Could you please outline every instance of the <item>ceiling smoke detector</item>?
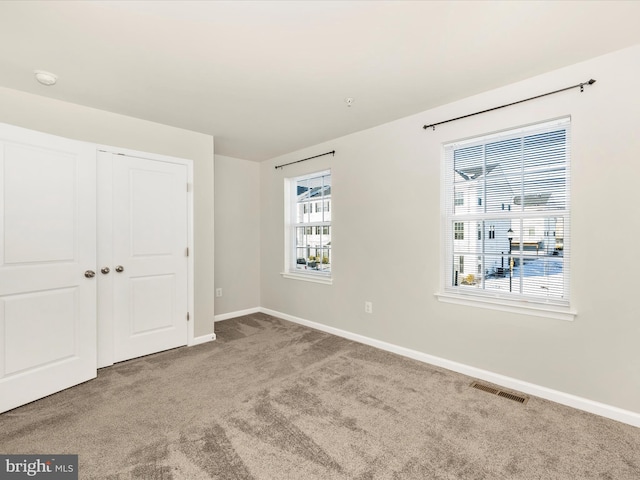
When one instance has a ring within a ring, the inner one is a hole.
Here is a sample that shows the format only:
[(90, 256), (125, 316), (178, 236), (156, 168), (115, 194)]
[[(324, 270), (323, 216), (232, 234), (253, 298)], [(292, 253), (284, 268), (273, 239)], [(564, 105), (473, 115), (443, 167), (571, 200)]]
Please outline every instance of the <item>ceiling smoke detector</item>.
[(351, 97), (347, 97), (346, 99), (345, 97), (345, 102), (349, 108), (350, 107), (351, 107), (354, 101), (355, 100)]
[(57, 80), (57, 76), (49, 72), (37, 70), (35, 70), (34, 73), (36, 80), (41, 84), (47, 86), (52, 86), (56, 84)]

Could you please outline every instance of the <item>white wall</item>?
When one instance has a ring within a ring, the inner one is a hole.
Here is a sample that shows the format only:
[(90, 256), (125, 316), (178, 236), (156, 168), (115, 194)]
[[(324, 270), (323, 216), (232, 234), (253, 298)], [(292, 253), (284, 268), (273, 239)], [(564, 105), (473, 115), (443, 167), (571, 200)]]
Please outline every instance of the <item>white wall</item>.
[(4, 88), (0, 88), (0, 122), (61, 136), (90, 142), (190, 159), (194, 160), (194, 202), (195, 292), (195, 335), (200, 336), (213, 332), (214, 306), (213, 290), (214, 286), (214, 169), (213, 161), (214, 145), (212, 136), (176, 128), (121, 115)]
[[(261, 163), (261, 305), (270, 309), (621, 408), (640, 413), (640, 316), (636, 302), (640, 285), (633, 274), (633, 257), (623, 249), (640, 236), (640, 216), (636, 211), (640, 160), (640, 98), (636, 86), (640, 73), (640, 45), (386, 124)], [(439, 290), (441, 266), (440, 245), (441, 238), (440, 177), (442, 143), (564, 116), (572, 116), (572, 247), (571, 301), (578, 315), (573, 322), (440, 303), (433, 295)], [(333, 196), (333, 286), (283, 279), (283, 178), (324, 169), (332, 168)], [(583, 82), (594, 77), (598, 82), (581, 93), (577, 89), (437, 127), (435, 131), (424, 131), (421, 126)], [(335, 149), (337, 153), (275, 171), (274, 166)], [(364, 301), (373, 301), (373, 314), (364, 314)]]
[(223, 297), (216, 298), (215, 315), (219, 315), (260, 307), (260, 163), (223, 156), (215, 155), (215, 283), (215, 288), (223, 288)]

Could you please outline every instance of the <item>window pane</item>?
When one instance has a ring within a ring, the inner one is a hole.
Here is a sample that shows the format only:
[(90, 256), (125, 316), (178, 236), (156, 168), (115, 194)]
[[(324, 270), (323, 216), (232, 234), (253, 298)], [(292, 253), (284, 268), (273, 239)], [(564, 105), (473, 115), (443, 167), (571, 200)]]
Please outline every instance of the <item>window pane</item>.
[(563, 281), (563, 257), (524, 257), (522, 262), (514, 267), (513, 276), (518, 278), (518, 286), (522, 283), (522, 294), (539, 297), (554, 298), (564, 298)]
[(478, 240), (480, 230), (482, 227), (481, 223), (474, 221), (468, 221), (466, 222), (454, 222), (453, 230), (454, 234), (453, 248), (455, 253), (476, 253), (474, 254), (482, 253), (482, 239)]
[(455, 246), (455, 241), (464, 240), (464, 234), (465, 226), (464, 222), (454, 222), (453, 224), (454, 244)]
[(520, 194), (516, 195), (514, 202), (519, 205), (523, 206), (524, 211), (536, 211), (566, 208), (566, 178), (565, 168), (553, 170), (542, 170), (524, 174), (524, 200)]
[(483, 150), (482, 146), (475, 146), (459, 149), (454, 152), (453, 168), (454, 170), (454, 187), (453, 191), (454, 199), (454, 214), (470, 213), (473, 206), (468, 199), (478, 197), (478, 193), (483, 187), (484, 166), (483, 157)]
[(305, 227), (296, 227), (295, 231), (296, 233), (296, 243), (295, 247), (296, 257), (296, 269), (306, 269), (306, 265), (308, 256), (308, 244), (306, 230), (308, 229)]
[(483, 257), (484, 279), (484, 288), (487, 290), (499, 290), (503, 292), (509, 292), (509, 254), (501, 254), (499, 255), (486, 255)]
[[(517, 223), (507, 219), (489, 219), (484, 220), (483, 224), (484, 232), (483, 253), (488, 254), (500, 255), (504, 253), (508, 255), (509, 247), (509, 229), (512, 229), (512, 224)], [(518, 234), (514, 231), (514, 239)]]
[(330, 260), (331, 256), (330, 253), (330, 249), (323, 249), (319, 251), (317, 268), (322, 271), (327, 272), (331, 271), (331, 264)]
[(525, 171), (538, 168), (561, 167), (566, 163), (566, 155), (567, 151), (566, 140), (566, 131), (564, 129), (537, 134), (524, 137), (523, 142), (523, 149), (524, 165)]
[(307, 245), (306, 234), (306, 228), (304, 227), (296, 227), (296, 247), (302, 247)]
[(296, 223), (307, 223), (309, 220), (309, 206), (308, 202), (309, 198), (309, 190), (308, 179), (298, 180), (296, 183), (297, 200), (296, 209)]
[(322, 200), (324, 203), (323, 215), (322, 220), (326, 222), (331, 222), (331, 193), (332, 189), (331, 184), (331, 175), (327, 175), (323, 177), (323, 193)]
[(296, 248), (296, 269), (301, 270), (302, 270), (306, 269), (307, 257), (306, 252), (306, 248)]
[(316, 208), (317, 205), (323, 201), (324, 188), (323, 185), (323, 177), (322, 176), (309, 179), (309, 197), (312, 202), (310, 205), (310, 209), (309, 222), (323, 222), (323, 214), (322, 210), (319, 206)]

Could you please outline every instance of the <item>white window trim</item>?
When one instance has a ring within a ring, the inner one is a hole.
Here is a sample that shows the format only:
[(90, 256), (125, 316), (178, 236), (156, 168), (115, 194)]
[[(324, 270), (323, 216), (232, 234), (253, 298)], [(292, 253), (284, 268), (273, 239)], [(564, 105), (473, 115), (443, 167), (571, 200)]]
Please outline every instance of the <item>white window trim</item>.
[(469, 295), (450, 293), (448, 292), (444, 293), (441, 292), (434, 294), (440, 302), (495, 310), (526, 315), (536, 316), (568, 321), (573, 321), (577, 315), (576, 311), (572, 310), (568, 307), (549, 305), (542, 303), (524, 301), (511, 301), (501, 298), (492, 298), (488, 296), (484, 298), (479, 295)]
[[(449, 262), (450, 255), (445, 246), (447, 241), (448, 221), (446, 210), (446, 198), (447, 190), (445, 186), (446, 180), (446, 147), (455, 143), (459, 146), (475, 143), (479, 137), (483, 137), (483, 142), (492, 137), (502, 136), (504, 132), (497, 132), (493, 134), (481, 135), (458, 142), (448, 142), (441, 146), (441, 230), (443, 236), (441, 252), (441, 273), (440, 290), (434, 294), (440, 302), (508, 312), (526, 315), (569, 321), (574, 321), (578, 313), (571, 308), (570, 299), (568, 305), (561, 305), (530, 298), (516, 299), (506, 298), (486, 292), (463, 293), (458, 290), (454, 291), (447, 284), (447, 271), (450, 267)], [(571, 118), (567, 116), (546, 122), (538, 122), (531, 125), (505, 130), (515, 136), (519, 136), (532, 126), (565, 122), (568, 119), (571, 126)], [(571, 215), (567, 215), (567, 228), (569, 228)], [(569, 279), (565, 277), (565, 286), (569, 287)], [(568, 163), (569, 169), (571, 164), (571, 158)], [(567, 200), (571, 202), (570, 195)]]
[(333, 284), (333, 278), (329, 274), (315, 273), (301, 273), (285, 272), (281, 272), (281, 276), (284, 278), (322, 284), (331, 285)]
[[(295, 233), (292, 208), (292, 200), (293, 190), (296, 181), (328, 174), (331, 174), (331, 169), (320, 171), (298, 176), (285, 178), (284, 187), (284, 211), (285, 219), (284, 224), (285, 228), (284, 237), (284, 268), (280, 273), (283, 278), (327, 285), (332, 285), (333, 281), (332, 272), (333, 274), (333, 267), (329, 273), (324, 272), (299, 270), (294, 268), (296, 257), (294, 254), (295, 237)], [(311, 223), (307, 226), (314, 227), (319, 224), (315, 223)]]

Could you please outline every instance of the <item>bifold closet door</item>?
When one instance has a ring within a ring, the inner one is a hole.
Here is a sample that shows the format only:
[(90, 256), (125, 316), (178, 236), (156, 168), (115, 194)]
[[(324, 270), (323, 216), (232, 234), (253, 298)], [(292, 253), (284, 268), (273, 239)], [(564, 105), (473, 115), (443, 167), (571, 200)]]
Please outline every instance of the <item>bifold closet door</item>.
[(112, 189), (112, 222), (111, 275), (113, 298), (112, 302), (114, 361), (120, 361), (180, 346), (186, 345), (188, 340), (188, 261), (187, 257), (188, 235), (188, 173), (186, 165), (121, 155), (111, 155), (113, 172)]
[(96, 250), (96, 174), (95, 146), (0, 124), (0, 211), (2, 220), (0, 234), (0, 413), (96, 377)]

